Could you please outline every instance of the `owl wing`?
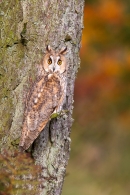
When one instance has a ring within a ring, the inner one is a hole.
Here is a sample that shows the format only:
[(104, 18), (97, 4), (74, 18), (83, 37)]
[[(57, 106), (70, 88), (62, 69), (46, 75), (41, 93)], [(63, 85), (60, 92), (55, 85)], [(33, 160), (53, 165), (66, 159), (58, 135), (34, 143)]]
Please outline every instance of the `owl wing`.
[(50, 77), (52, 78), (43, 78), (35, 84), (33, 89), (32, 89), (30, 94), (28, 98), (28, 102), (27, 107), (25, 113), (24, 121), (22, 130), (22, 134), (20, 139), (20, 143), (19, 145), (25, 150), (29, 148), (29, 147), (32, 143), (35, 140), (46, 125), (47, 123), (50, 119), (51, 114), (53, 113), (55, 109), (58, 105), (61, 97), (62, 95), (62, 87), (61, 87), (59, 79), (54, 76)]

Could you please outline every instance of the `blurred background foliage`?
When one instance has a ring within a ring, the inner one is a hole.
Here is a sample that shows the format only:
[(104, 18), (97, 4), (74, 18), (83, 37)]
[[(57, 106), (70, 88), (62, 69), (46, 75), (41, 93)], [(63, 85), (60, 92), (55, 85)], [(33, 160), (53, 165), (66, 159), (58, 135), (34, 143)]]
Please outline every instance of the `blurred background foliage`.
[(63, 189), (63, 195), (130, 195), (130, 1), (128, 0), (123, 1), (119, 0), (87, 0), (85, 5), (84, 16), (84, 27), (82, 39), (81, 55), (81, 68), (78, 73), (75, 88), (75, 98), (73, 119), (75, 119), (72, 129), (71, 137), (72, 139), (70, 159), (67, 170), (67, 174)]
[(0, 154), (0, 195), (36, 195), (38, 192), (39, 185), (41, 185), (40, 176), (41, 171), (41, 167), (37, 165), (34, 164), (34, 160), (30, 154), (28, 153), (23, 153), (17, 151), (17, 150), (12, 154), (10, 154), (9, 151), (3, 151), (3, 154)]

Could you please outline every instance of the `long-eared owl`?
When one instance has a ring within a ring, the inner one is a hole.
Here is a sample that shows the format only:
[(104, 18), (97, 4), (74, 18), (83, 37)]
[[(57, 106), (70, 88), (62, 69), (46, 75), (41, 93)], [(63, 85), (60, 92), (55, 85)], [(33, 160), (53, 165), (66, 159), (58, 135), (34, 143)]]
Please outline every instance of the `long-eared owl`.
[(24, 115), (24, 119), (23, 123), (22, 132), (20, 140), (20, 146), (23, 150), (27, 150), (29, 147), (38, 136), (42, 130), (43, 130), (47, 123), (50, 119), (52, 114), (55, 113), (59, 113), (62, 109), (63, 103), (64, 105), (66, 95), (67, 71), (67, 66), (65, 54), (66, 54), (67, 48), (65, 47), (60, 50), (62, 51), (57, 52), (53, 50), (50, 46), (47, 46), (47, 50), (45, 55), (42, 61), (42, 65), (44, 74), (39, 80), (34, 83), (34, 85), (30, 91), (28, 96)]

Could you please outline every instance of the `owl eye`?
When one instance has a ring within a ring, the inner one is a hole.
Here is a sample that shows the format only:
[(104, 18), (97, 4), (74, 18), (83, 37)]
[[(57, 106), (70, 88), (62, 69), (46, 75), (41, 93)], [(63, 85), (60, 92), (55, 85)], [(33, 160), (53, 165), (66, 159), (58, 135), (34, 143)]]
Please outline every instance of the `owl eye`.
[(61, 66), (62, 62), (59, 58), (58, 63), (59, 66), (60, 64)]
[(52, 64), (52, 61), (50, 57), (48, 60), (48, 63), (49, 65)]

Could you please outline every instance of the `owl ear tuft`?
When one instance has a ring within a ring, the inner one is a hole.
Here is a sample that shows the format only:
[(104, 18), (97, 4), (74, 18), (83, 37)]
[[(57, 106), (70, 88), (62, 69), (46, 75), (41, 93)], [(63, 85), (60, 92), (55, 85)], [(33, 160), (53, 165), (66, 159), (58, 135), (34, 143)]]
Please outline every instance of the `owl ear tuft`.
[(46, 50), (49, 52), (53, 51), (51, 50), (53, 49), (49, 46), (51, 45), (47, 45)]
[(67, 46), (66, 46), (64, 47), (63, 47), (59, 53), (64, 55), (65, 54), (67, 53)]

